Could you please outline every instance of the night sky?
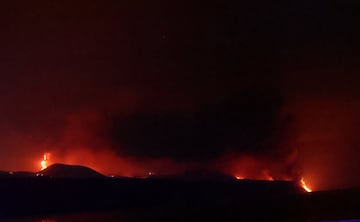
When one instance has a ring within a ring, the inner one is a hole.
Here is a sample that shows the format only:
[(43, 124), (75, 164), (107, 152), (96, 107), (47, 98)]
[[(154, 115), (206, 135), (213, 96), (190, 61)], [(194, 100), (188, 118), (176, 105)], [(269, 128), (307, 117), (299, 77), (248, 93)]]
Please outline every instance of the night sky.
[(218, 170), (235, 175), (240, 174), (250, 178), (260, 179), (267, 175), (277, 179), (305, 177), (314, 189), (332, 189), (360, 185), (360, 169), (358, 165), (360, 158), (360, 3), (354, 0), (324, 1), (299, 0), (293, 1), (220, 1), (194, 2), (156, 0), (152, 1), (42, 1), (14, 1), (3, 3), (0, 8), (1, 33), (0, 38), (0, 170), (36, 170), (44, 152), (51, 152), (52, 161), (87, 165), (107, 174), (138, 176), (149, 172), (168, 174), (201, 168)]

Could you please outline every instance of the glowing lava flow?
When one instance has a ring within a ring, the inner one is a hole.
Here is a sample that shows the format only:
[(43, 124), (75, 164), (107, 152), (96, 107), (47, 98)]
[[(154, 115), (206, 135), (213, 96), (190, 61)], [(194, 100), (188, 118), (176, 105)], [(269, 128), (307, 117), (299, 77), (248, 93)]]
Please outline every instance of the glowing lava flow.
[(48, 162), (50, 154), (51, 153), (44, 153), (43, 158), (44, 159), (40, 162), (41, 168), (41, 170), (43, 170), (48, 167)]
[[(301, 180), (299, 182), (300, 186), (307, 192), (312, 192), (312, 189), (309, 188), (304, 179), (305, 178), (301, 178)], [(239, 175), (235, 175), (237, 176), (233, 176), (238, 180), (246, 179), (247, 178)], [(263, 180), (274, 181), (273, 177), (269, 176), (266, 176), (266, 178), (263, 178)], [(289, 179), (284, 179), (284, 181), (292, 181)]]
[(246, 178), (243, 177), (238, 175), (234, 177), (239, 180), (244, 179)]
[(301, 178), (300, 183), (303, 189), (307, 192), (312, 192), (312, 191), (306, 184), (304, 178)]

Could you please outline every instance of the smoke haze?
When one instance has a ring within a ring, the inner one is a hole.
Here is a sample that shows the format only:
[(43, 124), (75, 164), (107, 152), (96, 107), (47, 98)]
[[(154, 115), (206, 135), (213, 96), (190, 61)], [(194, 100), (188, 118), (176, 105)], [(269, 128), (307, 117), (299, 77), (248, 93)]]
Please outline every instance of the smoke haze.
[(35, 3), (5, 3), (1, 10), (0, 22), (3, 28), (0, 38), (1, 53), (0, 112), (0, 170), (39, 170), (39, 163), (44, 152), (52, 152), (50, 161), (87, 165), (104, 173), (128, 176), (143, 176), (151, 172), (162, 174), (177, 173), (200, 167), (221, 170), (226, 173), (257, 179), (298, 179), (303, 175), (314, 190), (360, 186), (359, 149), (360, 94), (359, 61), (356, 55), (359, 51), (359, 16), (356, 12), (360, 5), (354, 1), (338, 1), (332, 4), (326, 1), (268, 2), (210, 1), (206, 4), (188, 3), (177, 1), (102, 2), (92, 1), (62, 2), (39, 1)]

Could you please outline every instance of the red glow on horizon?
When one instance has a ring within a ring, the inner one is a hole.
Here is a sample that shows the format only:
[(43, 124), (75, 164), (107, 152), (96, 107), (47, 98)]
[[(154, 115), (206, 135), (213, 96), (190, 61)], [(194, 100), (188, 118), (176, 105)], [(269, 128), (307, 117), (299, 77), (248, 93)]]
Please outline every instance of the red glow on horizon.
[(52, 148), (51, 153), (49, 152), (44, 153), (43, 158), (40, 162), (41, 170), (55, 163), (73, 165), (79, 165), (88, 167), (102, 174), (109, 176), (140, 177), (148, 177), (150, 171), (151, 174), (164, 175), (176, 174), (188, 170), (192, 165), (188, 163), (178, 163), (169, 158), (133, 158), (125, 156), (121, 156), (113, 152), (109, 149), (98, 150), (94, 150), (84, 147), (70, 149), (65, 152), (58, 148)]

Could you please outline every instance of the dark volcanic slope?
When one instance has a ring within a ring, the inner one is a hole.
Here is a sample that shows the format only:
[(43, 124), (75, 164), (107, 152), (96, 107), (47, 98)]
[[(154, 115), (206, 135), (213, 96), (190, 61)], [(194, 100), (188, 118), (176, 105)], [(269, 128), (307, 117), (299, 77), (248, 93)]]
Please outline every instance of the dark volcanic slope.
[[(0, 222), (3, 218), (25, 216), (37, 216), (55, 214), (61, 214), (69, 212), (93, 212), (100, 211), (133, 212), (142, 219), (134, 221), (148, 221), (147, 217), (139, 214), (143, 209), (154, 216), (154, 221), (173, 221), (181, 217), (179, 221), (193, 221), (192, 214), (197, 215), (200, 221), (210, 218), (217, 221), (310, 221), (316, 221), (324, 219), (347, 218), (356, 218), (360, 216), (358, 210), (359, 190), (338, 191), (307, 193), (300, 191), (296, 184), (284, 181), (219, 180), (181, 180), (150, 178), (146, 179), (128, 178), (112, 178), (100, 176), (100, 179), (64, 179), (64, 177), (54, 178), (46, 176), (38, 177), (14, 178), (6, 178), (0, 179)], [(43, 171), (52, 175), (65, 174), (67, 178), (74, 173), (79, 178), (79, 169), (89, 172), (87, 167), (69, 166), (57, 164)], [(169, 217), (169, 220), (156, 220), (158, 217)], [(74, 172), (63, 172), (64, 168)], [(92, 176), (94, 171), (90, 170)]]
[(42, 176), (46, 176), (56, 178), (102, 178), (105, 176), (94, 170), (84, 166), (74, 165), (58, 164), (54, 164), (39, 172)]
[[(298, 206), (298, 193), (293, 184), (286, 182), (248, 181), (226, 180), (212, 181), (196, 180), (144, 179), (129, 178), (123, 179), (105, 177), (101, 179), (74, 179), (52, 178), (44, 176), (30, 178), (14, 179), (6, 179), (0, 180), (0, 218), (22, 216), (43, 215), (70, 212), (89, 212), (101, 210), (120, 210), (157, 209), (161, 216), (167, 212), (175, 212), (174, 216), (195, 213), (206, 216), (214, 214), (222, 217), (227, 215), (247, 217), (242, 221), (255, 217), (261, 221), (256, 215), (267, 218), (276, 217), (285, 213), (293, 218), (301, 215)], [(220, 219), (216, 221), (228, 221)], [(47, 170), (52, 170), (52, 167)]]
[(165, 179), (182, 180), (197, 181), (201, 180), (220, 181), (228, 181), (235, 180), (234, 176), (218, 171), (214, 170), (202, 169), (195, 169), (197, 170), (192, 170), (188, 171), (178, 174), (169, 175), (165, 176), (160, 176), (154, 175), (149, 177), (152, 178)]

